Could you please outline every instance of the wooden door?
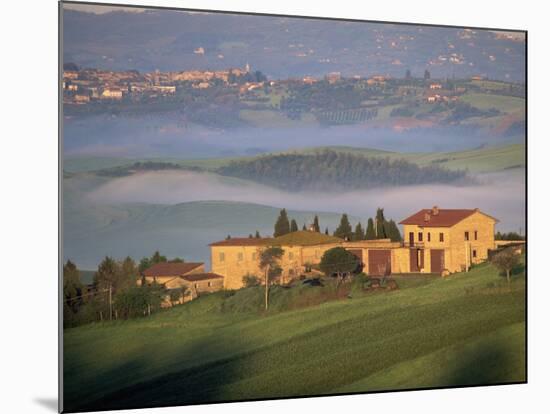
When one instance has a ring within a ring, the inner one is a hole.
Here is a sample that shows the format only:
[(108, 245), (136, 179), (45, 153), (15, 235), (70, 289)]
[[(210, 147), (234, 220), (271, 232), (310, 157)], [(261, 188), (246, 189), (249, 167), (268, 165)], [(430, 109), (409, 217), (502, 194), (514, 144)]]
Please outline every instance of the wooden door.
[(444, 270), (445, 266), (444, 259), (444, 250), (442, 249), (433, 249), (430, 251), (431, 257), (431, 272), (434, 273), (440, 273)]
[(391, 274), (391, 250), (368, 250), (368, 271), (369, 275), (383, 276)]

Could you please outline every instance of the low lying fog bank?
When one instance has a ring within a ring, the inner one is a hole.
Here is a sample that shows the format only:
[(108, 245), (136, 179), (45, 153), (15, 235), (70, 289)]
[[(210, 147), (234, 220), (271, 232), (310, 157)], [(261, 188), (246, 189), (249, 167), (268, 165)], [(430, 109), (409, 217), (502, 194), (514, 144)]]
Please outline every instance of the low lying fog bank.
[(274, 151), (283, 151), (296, 148), (339, 145), (404, 152), (445, 152), (469, 149), (483, 145), (492, 145), (516, 142), (518, 138), (490, 135), (471, 127), (453, 126), (399, 130), (392, 128), (373, 128), (367, 124), (342, 126), (324, 127), (305, 125), (296, 127), (221, 129), (211, 129), (199, 126), (185, 127), (172, 115), (159, 116), (151, 115), (143, 118), (131, 117), (111, 117), (107, 115), (71, 118), (64, 121), (64, 156), (166, 157), (187, 159), (251, 155)]
[(310, 192), (290, 193), (253, 183), (211, 174), (182, 171), (172, 171), (150, 172), (114, 179), (94, 190), (88, 194), (89, 200), (95, 203), (106, 204), (116, 204), (130, 202), (141, 202), (155, 204), (174, 204), (192, 201), (213, 200), (222, 200), (254, 203), (289, 209), (310, 211), (343, 212), (359, 217), (366, 218), (373, 215), (377, 207), (384, 207), (387, 216), (399, 220), (420, 209), (436, 205), (442, 208), (477, 208), (501, 220), (497, 228), (502, 231), (525, 229), (525, 197), (524, 174), (521, 170), (510, 170), (505, 172), (480, 175), (476, 176), (480, 184), (473, 186), (429, 185), (399, 187), (354, 191), (342, 193)]

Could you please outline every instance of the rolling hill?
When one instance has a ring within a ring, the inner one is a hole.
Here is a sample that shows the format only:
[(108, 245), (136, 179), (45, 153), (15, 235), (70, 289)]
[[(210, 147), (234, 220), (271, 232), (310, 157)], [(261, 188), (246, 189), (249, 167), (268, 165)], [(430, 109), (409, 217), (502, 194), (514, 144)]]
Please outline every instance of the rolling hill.
[[(525, 167), (525, 144), (510, 144), (499, 146), (493, 146), (453, 152), (398, 152), (375, 149), (344, 146), (331, 146), (302, 148), (281, 152), (263, 154), (315, 154), (327, 150), (369, 157), (386, 158), (393, 160), (403, 159), (421, 166), (436, 165), (454, 170), (467, 169), (474, 173), (481, 173), (496, 172), (508, 169), (521, 167)], [(68, 172), (87, 172), (119, 167), (129, 166), (136, 162), (166, 162), (175, 163), (185, 168), (197, 168), (207, 171), (215, 172), (219, 168), (224, 167), (235, 161), (250, 161), (258, 159), (258, 155), (248, 157), (209, 158), (195, 159), (161, 158), (135, 158), (76, 157), (65, 159), (64, 164), (64, 170)]]
[(65, 409), (69, 411), (163, 406), (208, 402), (360, 392), (393, 389), (524, 382), (526, 378), (525, 353), (525, 280), (522, 268), (518, 269), (509, 287), (490, 264), (483, 264), (466, 273), (456, 274), (449, 278), (435, 278), (408, 288), (407, 278), (399, 281), (401, 289), (391, 292), (353, 293), (352, 298), (327, 302), (315, 306), (293, 309), (292, 303), (306, 296), (322, 295), (322, 288), (301, 286), (289, 289), (277, 288), (272, 289), (272, 308), (268, 314), (261, 312), (261, 288), (242, 289), (233, 295), (220, 292), (142, 319), (100, 323), (64, 330)]
[[(137, 203), (128, 203), (116, 205), (99, 205), (85, 204), (67, 205), (64, 214), (64, 260), (70, 259), (83, 269), (95, 269), (100, 261), (107, 255), (121, 259), (128, 255), (137, 260), (158, 250), (169, 257), (182, 257), (189, 261), (202, 261), (209, 265), (209, 251), (208, 244), (223, 239), (228, 235), (245, 237), (258, 231), (263, 235), (272, 235), (273, 225), (279, 213), (279, 209), (257, 204), (226, 201), (199, 201), (168, 205)], [(340, 219), (340, 214), (331, 213), (295, 211), (289, 210), (289, 217), (296, 219), (299, 225), (312, 222), (314, 215), (318, 213), (321, 224), (335, 229)]]

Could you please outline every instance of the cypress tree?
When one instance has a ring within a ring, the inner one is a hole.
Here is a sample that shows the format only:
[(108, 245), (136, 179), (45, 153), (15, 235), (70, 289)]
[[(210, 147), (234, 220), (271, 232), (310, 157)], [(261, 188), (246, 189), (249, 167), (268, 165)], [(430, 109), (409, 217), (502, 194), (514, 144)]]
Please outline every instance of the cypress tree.
[(316, 232), (320, 232), (319, 220), (317, 215), (315, 215), (313, 223), (314, 229)]
[(379, 239), (384, 239), (388, 237), (385, 231), (385, 225), (386, 219), (385, 221), (384, 213), (382, 208), (378, 208), (376, 214), (376, 238)]
[(366, 232), (366, 240), (372, 240), (376, 239), (376, 236), (374, 227), (374, 223), (372, 218), (369, 218), (368, 221)]
[(402, 239), (400, 231), (397, 225), (393, 219), (389, 220), (391, 221), (386, 222), (386, 230), (387, 238), (388, 236), (391, 240), (392, 241), (401, 241)]
[(327, 226), (325, 230), (325, 235), (329, 235), (329, 231)]
[(304, 222), (302, 229), (304, 231), (308, 230), (307, 229), (306, 225), (305, 224)]
[(290, 228), (290, 232), (294, 232), (298, 231), (298, 228), (297, 223), (293, 218), (291, 221)]
[(365, 235), (364, 231), (360, 222), (358, 222), (355, 228), (355, 230), (353, 234), (353, 240), (357, 241), (358, 240), (364, 240), (365, 236)]
[(274, 227), (274, 237), (276, 237), (284, 235), (289, 233), (290, 231), (290, 223), (287, 214), (286, 209), (282, 209)]
[(260, 234), (258, 230), (256, 230), (255, 237), (256, 238), (261, 238)]
[(348, 219), (347, 214), (344, 213), (341, 218), (340, 224), (334, 233), (334, 236), (344, 239), (350, 240), (352, 238), (353, 232), (352, 234), (352, 229)]

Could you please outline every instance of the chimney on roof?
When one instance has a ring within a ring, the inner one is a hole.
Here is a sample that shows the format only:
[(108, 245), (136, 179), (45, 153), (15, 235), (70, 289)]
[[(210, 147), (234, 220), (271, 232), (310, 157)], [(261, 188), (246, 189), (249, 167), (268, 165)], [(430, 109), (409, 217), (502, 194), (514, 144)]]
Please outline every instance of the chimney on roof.
[(430, 213), (425, 213), (424, 217), (424, 221), (426, 222), (430, 221)]
[(432, 214), (435, 216), (437, 216), (439, 214), (439, 210), (438, 206), (433, 206), (432, 210)]

